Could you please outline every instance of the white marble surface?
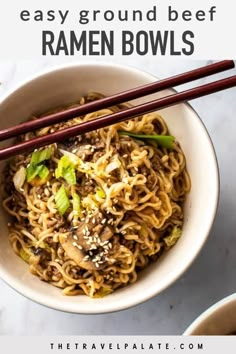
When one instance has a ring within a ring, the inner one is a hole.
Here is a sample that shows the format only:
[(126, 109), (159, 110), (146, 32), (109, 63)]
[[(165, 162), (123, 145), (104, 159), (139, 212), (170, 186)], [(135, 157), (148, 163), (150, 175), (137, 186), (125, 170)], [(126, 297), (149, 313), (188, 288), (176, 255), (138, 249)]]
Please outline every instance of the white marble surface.
[[(221, 194), (219, 207), (215, 223), (208, 241), (200, 255), (184, 276), (168, 289), (155, 298), (134, 308), (118, 313), (92, 316), (68, 314), (55, 311), (41, 306), (26, 299), (0, 281), (0, 334), (11, 335), (51, 335), (130, 334), (142, 335), (181, 334), (196, 316), (216, 301), (236, 291), (235, 275), (236, 267), (236, 177), (236, 170), (235, 166), (236, 156), (235, 139), (236, 133), (236, 88), (192, 102), (194, 107), (202, 118), (212, 138), (219, 161), (221, 180)], [(0, 99), (4, 93), (22, 80), (27, 79), (31, 75), (56, 63), (42, 62), (23, 62), (19, 63), (9, 62), (0, 62)], [(129, 62), (128, 64), (141, 68), (160, 77), (164, 77), (206, 64), (208, 61), (158, 61), (154, 60), (147, 62), (144, 58), (137, 62)], [(216, 77), (221, 77), (226, 74), (221, 74)], [(236, 69), (232, 73), (236, 74)]]

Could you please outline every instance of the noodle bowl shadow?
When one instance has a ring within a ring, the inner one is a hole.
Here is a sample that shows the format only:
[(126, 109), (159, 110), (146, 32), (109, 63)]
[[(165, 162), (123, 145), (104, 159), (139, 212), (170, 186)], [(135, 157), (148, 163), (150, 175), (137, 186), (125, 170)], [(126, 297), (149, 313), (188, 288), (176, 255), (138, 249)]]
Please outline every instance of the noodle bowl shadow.
[[(150, 265), (140, 273), (137, 282), (118, 290), (104, 298), (98, 299), (91, 299), (86, 296), (65, 297), (60, 290), (42, 281), (28, 272), (28, 265), (15, 255), (8, 240), (7, 217), (1, 208), (0, 265), (0, 277), (13, 288), (30, 299), (48, 307), (68, 312), (93, 314), (111, 312), (125, 309), (145, 301), (158, 294), (178, 279), (191, 264), (205, 243), (213, 223), (218, 203), (219, 185), (218, 168), (214, 149), (205, 127), (196, 113), (188, 104), (181, 104), (160, 111), (168, 126), (171, 134), (175, 136), (180, 143), (186, 157), (188, 171), (192, 182), (192, 188), (186, 200), (184, 209), (185, 219), (182, 236), (175, 246), (167, 253), (162, 255), (158, 261)], [(19, 123), (34, 114), (39, 114), (56, 107), (65, 105), (77, 101), (80, 96), (84, 95), (89, 91), (96, 91), (108, 95), (155, 81), (155, 77), (135, 69), (112, 64), (87, 64), (83, 65), (69, 65), (57, 68), (38, 75), (11, 92), (1, 101), (0, 112), (1, 128), (5, 128)], [(134, 104), (141, 103), (173, 93), (173, 90), (166, 90), (157, 94), (133, 101)], [(1, 161), (1, 170), (5, 163)], [(4, 141), (0, 147), (7, 145)]]

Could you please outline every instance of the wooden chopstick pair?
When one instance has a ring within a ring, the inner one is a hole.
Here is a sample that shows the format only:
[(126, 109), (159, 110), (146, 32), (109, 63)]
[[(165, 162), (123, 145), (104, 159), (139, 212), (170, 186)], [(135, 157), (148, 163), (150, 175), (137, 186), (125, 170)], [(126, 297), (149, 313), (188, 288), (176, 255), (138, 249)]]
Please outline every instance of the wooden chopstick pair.
[[(143, 104), (136, 106), (105, 116), (95, 119), (43, 136), (39, 137), (4, 148), (0, 150), (0, 161), (15, 155), (31, 151), (35, 149), (73, 137), (136, 117), (183, 102), (194, 99), (236, 86), (236, 75), (225, 79), (220, 80), (197, 87)], [(225, 60), (172, 77), (126, 91), (88, 103), (84, 105), (51, 114), (47, 116), (12, 127), (0, 130), (0, 141), (1, 141), (44, 127), (68, 120), (80, 115), (84, 115), (105, 108), (152, 94), (171, 87), (180, 85), (227, 70), (234, 68), (234, 61), (230, 60)]]

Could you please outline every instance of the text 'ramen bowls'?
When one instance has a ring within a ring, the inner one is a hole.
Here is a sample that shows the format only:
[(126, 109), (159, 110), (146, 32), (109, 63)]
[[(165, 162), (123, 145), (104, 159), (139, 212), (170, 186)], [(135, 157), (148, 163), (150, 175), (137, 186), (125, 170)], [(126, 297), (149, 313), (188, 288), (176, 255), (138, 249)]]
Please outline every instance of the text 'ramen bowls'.
[(183, 335), (236, 335), (236, 293), (229, 296), (218, 302), (212, 306), (199, 316), (187, 329)]
[[(188, 104), (176, 106), (71, 139), (1, 162), (1, 199), (0, 276), (13, 288), (34, 301), (59, 310), (78, 313), (100, 313), (121, 310), (145, 301), (159, 293), (171, 284), (189, 267), (205, 242), (213, 222), (217, 206), (219, 188), (217, 162), (210, 139), (200, 119)], [(71, 65), (47, 72), (34, 78), (4, 98), (0, 107), (1, 129), (31, 119), (36, 119), (50, 111), (63, 109), (72, 105), (78, 105), (131, 88), (155, 81), (155, 77), (134, 69), (109, 64), (89, 64), (85, 65)], [(119, 105), (48, 128), (38, 130), (35, 134), (40, 135), (123, 109), (125, 105)], [(130, 103), (135, 104), (173, 93), (172, 89)], [(19, 138), (25, 140), (35, 135), (29, 133)]]

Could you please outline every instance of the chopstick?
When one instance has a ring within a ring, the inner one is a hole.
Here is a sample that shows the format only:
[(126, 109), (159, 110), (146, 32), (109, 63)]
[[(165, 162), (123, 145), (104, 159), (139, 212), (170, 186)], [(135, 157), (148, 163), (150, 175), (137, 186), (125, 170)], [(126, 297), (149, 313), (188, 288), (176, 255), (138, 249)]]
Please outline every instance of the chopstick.
[(187, 72), (152, 83), (132, 89), (95, 101), (83, 105), (45, 116), (35, 120), (22, 123), (16, 126), (0, 130), (0, 141), (1, 141), (32, 131), (71, 119), (77, 116), (80, 116), (91, 113), (95, 111), (113, 106), (155, 93), (156, 92), (172, 87), (177, 86), (211, 75), (234, 68), (234, 61), (230, 60), (226, 60), (215, 63)]
[(17, 154), (23, 153), (54, 143), (59, 142), (72, 137), (90, 132), (136, 117), (161, 109), (165, 108), (190, 100), (194, 99), (236, 86), (236, 75), (223, 79), (197, 87), (178, 93), (173, 94), (156, 100), (133, 107), (105, 116), (76, 125), (56, 132), (48, 135), (39, 137), (4, 148), (0, 150), (0, 160), (8, 158)]

